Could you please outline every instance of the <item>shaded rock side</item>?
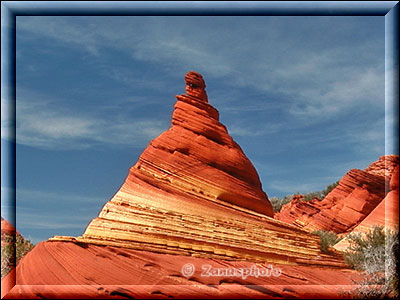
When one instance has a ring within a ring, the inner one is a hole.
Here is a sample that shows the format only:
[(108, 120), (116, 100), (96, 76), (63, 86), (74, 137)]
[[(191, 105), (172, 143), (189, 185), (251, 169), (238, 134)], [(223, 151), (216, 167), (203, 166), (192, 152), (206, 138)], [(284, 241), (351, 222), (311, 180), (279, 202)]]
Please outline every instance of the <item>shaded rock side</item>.
[(338, 233), (348, 233), (364, 220), (382, 201), (390, 190), (389, 185), (390, 180), (395, 171), (398, 166), (398, 156), (394, 155), (383, 156), (364, 170), (353, 169), (346, 174), (339, 182), (338, 186), (334, 189), (322, 200), (314, 200), (306, 202), (302, 201), (293, 201), (283, 206), (280, 212), (274, 215), (276, 219), (292, 224), (297, 227), (308, 231), (321, 230), (319, 229), (331, 231)]

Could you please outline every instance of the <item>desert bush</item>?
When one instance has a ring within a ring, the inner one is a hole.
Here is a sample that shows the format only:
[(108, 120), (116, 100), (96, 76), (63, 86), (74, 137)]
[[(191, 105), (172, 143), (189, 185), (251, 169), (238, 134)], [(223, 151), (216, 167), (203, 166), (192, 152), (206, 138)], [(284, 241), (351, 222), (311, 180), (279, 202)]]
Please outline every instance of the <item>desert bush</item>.
[(274, 212), (279, 212), (284, 205), (290, 202), (293, 196), (294, 195), (286, 195), (284, 198), (274, 197), (269, 198), (270, 201), (272, 205)]
[(351, 267), (364, 273), (364, 279), (360, 282), (355, 282), (360, 286), (354, 290), (352, 297), (356, 298), (373, 299), (397, 298), (399, 296), (398, 285), (397, 259), (399, 243), (398, 240), (398, 231), (385, 229), (381, 226), (377, 226), (372, 228), (367, 234), (355, 233), (348, 235), (348, 239), (350, 243), (348, 250), (344, 254), (345, 260)]
[[(324, 197), (338, 185), (339, 181), (336, 182), (327, 186), (324, 190), (320, 191), (312, 192), (300, 195), (303, 196), (295, 198), (302, 201), (310, 201), (316, 199), (322, 200)], [(269, 199), (273, 207), (274, 211), (275, 212), (279, 212), (284, 205), (288, 203), (292, 200), (294, 196), (298, 195), (298, 197), (300, 193), (295, 193), (297, 194), (291, 194), (287, 195), (282, 198), (276, 197), (270, 197)]]
[(7, 245), (2, 245), (1, 250), (1, 278), (2, 278), (10, 272), (14, 265), (15, 259), (15, 248), (13, 244), (5, 244)]
[(336, 182), (331, 184), (327, 186), (324, 190), (320, 191), (311, 192), (304, 194), (303, 195), (302, 201), (310, 201), (316, 199), (322, 200), (323, 199), (339, 184), (339, 181)]
[(340, 239), (336, 234), (336, 233), (328, 231), (322, 230), (316, 230), (318, 231), (313, 231), (312, 234), (314, 234), (319, 235), (320, 239), (320, 246), (321, 252), (325, 253), (329, 253), (329, 247), (330, 247), (336, 244)]
[(21, 258), (27, 254), (31, 250), (35, 247), (29, 240), (25, 240), (20, 234), (15, 235), (5, 234), (2, 235), (1, 260), (1, 276), (2, 278), (17, 265)]
[(23, 256), (24, 256), (30, 251), (34, 248), (34, 246), (29, 240), (25, 239), (20, 235), (17, 235), (16, 238), (16, 252), (17, 264)]
[(332, 190), (338, 186), (339, 182), (340, 181), (336, 181), (336, 182), (331, 184), (327, 186), (325, 190), (323, 192), (323, 197), (321, 198), (325, 198)]
[(322, 200), (323, 198), (323, 191), (319, 191), (315, 192), (311, 192), (304, 194), (303, 195), (302, 201), (310, 201), (316, 199)]

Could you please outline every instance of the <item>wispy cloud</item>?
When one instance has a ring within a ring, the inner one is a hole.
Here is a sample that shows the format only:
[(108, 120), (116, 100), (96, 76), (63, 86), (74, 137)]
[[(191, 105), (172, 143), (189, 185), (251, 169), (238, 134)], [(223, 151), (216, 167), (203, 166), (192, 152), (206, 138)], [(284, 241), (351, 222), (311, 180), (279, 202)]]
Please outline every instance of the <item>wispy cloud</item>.
[(30, 240), (34, 243), (48, 239), (55, 235), (70, 235), (77, 236), (82, 234), (91, 219), (90, 214), (86, 214), (77, 212), (66, 214), (65, 211), (50, 211), (28, 208), (17, 208), (16, 221), (16, 229), (26, 238)]
[[(364, 154), (367, 153), (372, 153), (377, 156), (383, 155), (385, 152), (385, 124), (386, 120), (383, 116), (370, 121), (370, 125), (365, 127), (363, 123), (348, 130), (344, 136), (350, 145), (360, 153)], [(392, 154), (391, 152), (386, 154)]]
[[(166, 72), (175, 77), (189, 68), (194, 68), (212, 78), (223, 80), (226, 87), (250, 87), (265, 93), (274, 92), (291, 99), (292, 103), (288, 112), (295, 117), (317, 119), (334, 117), (338, 114), (360, 105), (369, 105), (382, 106), (384, 86), (383, 38), (377, 41), (373, 38), (360, 40), (345, 35), (346, 29), (357, 30), (357, 26), (364, 25), (344, 20), (338, 23), (338, 18), (318, 18), (320, 30), (316, 29), (312, 18), (303, 18), (301, 23), (297, 23), (295, 18), (235, 18), (235, 22), (228, 18), (184, 17), (161, 17), (87, 18), (83, 19), (67, 17), (25, 17), (18, 19), (19, 29), (52, 38), (66, 45), (79, 48), (91, 55), (100, 55), (103, 49), (112, 48), (130, 55), (134, 61), (143, 61), (157, 64), (162, 72)], [(346, 40), (346, 44), (335, 44), (322, 33), (324, 28), (329, 29), (332, 35)], [(326, 44), (319, 44), (311, 37), (303, 34), (309, 31), (324, 40)], [(128, 78), (113, 70), (109, 75), (123, 81)], [(351, 38), (358, 41), (352, 44)], [(378, 53), (382, 55), (381, 59), (377, 58)]]
[[(57, 192), (46, 191), (34, 189), (18, 188), (16, 191), (16, 227), (19, 232), (35, 243), (49, 238), (55, 234), (81, 234), (91, 219), (97, 216), (99, 210), (103, 206), (107, 199), (100, 199), (99, 197)], [(12, 189), (8, 187), (2, 186), (1, 191), (2, 195), (8, 194)], [(2, 212), (10, 209), (10, 206), (2, 202)], [(34, 236), (25, 233), (34, 232), (36, 232)], [(8, 214), (3, 216), (7, 218)]]
[(10, 104), (10, 99), (7, 98), (9, 87), (5, 85), (3, 86), (2, 84), (1, 99), (1, 138), (9, 139), (12, 138), (11, 135), (11, 129), (13, 128), (15, 120), (14, 115), (15, 117), (15, 105)]
[[(17, 30), (23, 30), (31, 32), (35, 32), (40, 35), (43, 35), (47, 37), (75, 47), (82, 48), (92, 55), (98, 55), (99, 53), (98, 45), (95, 28), (96, 26), (90, 23), (89, 24), (81, 25), (77, 24), (73, 26), (68, 26), (68, 24), (62, 20), (64, 18), (58, 18), (46, 17), (42, 18), (30, 17), (18, 17), (16, 25)], [(32, 37), (27, 36), (26, 39), (31, 39)], [(42, 50), (46, 52), (46, 49)]]
[[(44, 100), (43, 96), (27, 92), (20, 92), (17, 99), (17, 118), (16, 135), (17, 143), (45, 149), (83, 149), (101, 144), (106, 145), (137, 147), (143, 147), (152, 139), (168, 128), (167, 120), (159, 120), (151, 118), (136, 118), (133, 116), (125, 116), (125, 110), (105, 112), (100, 108), (95, 112), (82, 111), (58, 106), (56, 101)], [(8, 125), (5, 120), (4, 126)]]
[[(60, 202), (76, 203), (75, 204), (81, 203), (85, 205), (89, 205), (91, 203), (104, 203), (104, 198), (103, 200), (96, 197), (90, 196), (92, 197), (73, 194), (69, 194), (54, 192), (45, 191), (29, 189), (17, 189), (16, 194), (17, 202), (21, 200), (28, 199), (33, 201), (33, 202), (38, 204), (38, 209), (40, 209), (40, 206), (50, 200)], [(3, 186), (2, 189), (3, 191)]]
[(237, 123), (233, 125), (228, 128), (228, 132), (234, 137), (257, 137), (264, 136), (264, 137), (278, 132), (282, 130), (283, 124), (258, 124), (251, 126), (247, 124), (245, 125), (239, 123), (241, 122), (237, 122)]
[(317, 191), (323, 189), (322, 187), (321, 189), (321, 183), (300, 183), (288, 181), (272, 181), (266, 186), (267, 190), (271, 191), (275, 191), (282, 192), (289, 194), (302, 193), (307, 193), (311, 191)]
[(319, 84), (315, 86), (315, 89), (306, 88), (299, 92), (300, 102), (294, 102), (289, 111), (292, 115), (303, 118), (311, 118), (316, 119), (333, 117), (343, 112), (356, 109), (361, 106), (369, 105), (382, 109), (384, 106), (384, 76), (382, 71), (378, 68), (370, 68), (363, 71), (361, 67), (357, 74), (353, 69), (350, 76), (349, 73), (341, 75), (337, 74), (340, 79), (333, 82), (321, 85)]

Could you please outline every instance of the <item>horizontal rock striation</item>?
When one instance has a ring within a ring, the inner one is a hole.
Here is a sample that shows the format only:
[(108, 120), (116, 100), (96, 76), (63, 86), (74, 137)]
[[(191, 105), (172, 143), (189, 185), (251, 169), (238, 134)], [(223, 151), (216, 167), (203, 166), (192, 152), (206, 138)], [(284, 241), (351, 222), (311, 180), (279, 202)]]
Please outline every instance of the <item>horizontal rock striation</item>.
[[(178, 96), (172, 117), (171, 127), (150, 143), (133, 166), (120, 189), (104, 206), (98, 216), (90, 222), (82, 236), (78, 237), (55, 236), (48, 241), (40, 243), (22, 259), (16, 270), (17, 285), (7, 294), (7, 298), (32, 297), (52, 297), (56, 288), (59, 297), (75, 291), (71, 297), (109, 298), (113, 297), (132, 298), (166, 297), (181, 298), (188, 297), (229, 298), (253, 297), (258, 298), (307, 297), (313, 293), (333, 297), (341, 294), (332, 285), (349, 285), (353, 276), (358, 276), (355, 272), (348, 270), (340, 253), (334, 251), (329, 254), (321, 253), (319, 237), (289, 224), (273, 219), (272, 206), (262, 188), (257, 172), (237, 143), (233, 141), (224, 125), (220, 124), (218, 111), (209, 104), (202, 76), (195, 72), (190, 72), (185, 76), (186, 94)], [(201, 276), (202, 266), (233, 268), (267, 267), (273, 264), (282, 270), (280, 276), (236, 278), (225, 276)], [(182, 268), (187, 262), (195, 266), (196, 271), (190, 276), (183, 276)], [(320, 287), (310, 291), (309, 286)]]
[[(268, 261), (289, 264), (306, 264), (345, 267), (340, 256), (321, 254), (319, 247), (319, 239), (289, 225), (270, 218), (273, 214), (271, 205), (261, 186), (257, 172), (238, 144), (233, 141), (224, 125), (220, 123), (218, 111), (209, 104), (204, 90), (205, 84), (200, 74), (190, 71), (185, 77), (187, 94), (178, 96), (172, 117), (171, 127), (150, 143), (130, 170), (125, 182), (111, 200), (105, 204), (98, 217), (92, 220), (81, 237), (73, 238), (55, 236), (51, 241), (67, 241), (124, 247), (161, 253), (233, 260)], [(319, 255), (321, 259), (314, 259)]]
[(396, 168), (398, 168), (399, 162), (399, 156), (397, 155), (385, 155), (387, 156), (382, 156), (375, 162), (368, 166), (365, 170), (367, 173), (378, 175), (386, 178), (387, 181), (390, 181), (392, 176), (394, 173)]
[(308, 202), (300, 201), (292, 201), (284, 206), (279, 213), (275, 214), (276, 219), (292, 224), (297, 227), (310, 231), (319, 230), (319, 229), (332, 231), (338, 233), (344, 233), (349, 232), (353, 229), (363, 220), (382, 202), (389, 190), (389, 183), (392, 176), (398, 163), (398, 156), (394, 155), (384, 156), (364, 170), (353, 169), (346, 174), (340, 181), (337, 187), (330, 192), (323, 200), (313, 200)]
[[(66, 242), (40, 242), (34, 250), (21, 260), (17, 270), (17, 285), (6, 294), (6, 299), (37, 298), (68, 298), (83, 299), (94, 298), (98, 299), (113, 298), (131, 299), (160, 297), (161, 298), (288, 298), (328, 297), (334, 298), (353, 285), (353, 280), (358, 280), (360, 276), (355, 271), (334, 269), (318, 268), (307, 266), (297, 266), (239, 261), (230, 261), (218, 259), (210, 259), (164, 254), (110, 246), (102, 246), (90, 244)], [(203, 267), (215, 269), (233, 269), (254, 268), (271, 270), (270, 276), (258, 276), (250, 275), (246, 277), (236, 276), (205, 276)], [(194, 267), (193, 274), (182, 273), (183, 266), (190, 264)]]
[[(370, 214), (353, 229), (352, 232), (357, 233), (366, 233), (371, 230), (372, 230), (374, 226), (381, 226), (393, 230), (398, 231), (399, 227), (399, 165), (397, 165), (392, 172), (389, 177), (390, 177), (389, 191), (386, 195), (384, 199), (376, 206)], [(340, 251), (344, 251), (350, 245), (347, 238), (345, 237), (334, 246), (334, 248)]]
[(129, 190), (130, 181), (135, 183), (139, 180), (147, 183), (170, 194), (192, 199), (195, 202), (198, 197), (209, 201), (226, 202), (258, 212), (269, 216), (273, 215), (272, 207), (266, 195), (263, 191), (257, 172), (238, 144), (234, 142), (224, 125), (219, 122), (219, 112), (208, 103), (204, 88), (205, 84), (200, 74), (192, 71), (185, 76), (187, 94), (176, 96), (177, 100), (172, 117), (171, 128), (152, 141), (139, 158), (138, 162), (132, 167), (122, 189)]

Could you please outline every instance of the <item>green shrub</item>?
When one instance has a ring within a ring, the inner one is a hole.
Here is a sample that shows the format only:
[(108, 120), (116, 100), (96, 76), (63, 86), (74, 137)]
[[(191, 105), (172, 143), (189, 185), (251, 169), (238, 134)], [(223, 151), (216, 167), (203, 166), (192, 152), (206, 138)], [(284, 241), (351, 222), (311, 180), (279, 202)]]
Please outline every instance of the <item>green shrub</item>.
[(339, 181), (336, 182), (331, 184), (327, 186), (324, 190), (320, 191), (311, 192), (304, 194), (303, 195), (302, 201), (310, 201), (316, 199), (322, 200), (323, 199), (339, 184)]
[(329, 253), (329, 248), (337, 243), (340, 239), (337, 235), (333, 232), (322, 230), (317, 230), (312, 232), (312, 234), (314, 234), (319, 235), (320, 239), (320, 246), (321, 252), (325, 253)]
[(30, 251), (34, 248), (34, 246), (30, 241), (25, 239), (20, 235), (18, 234), (16, 237), (16, 252), (17, 264), (23, 256), (24, 256)]
[(322, 200), (323, 198), (323, 191), (319, 191), (315, 192), (311, 192), (304, 194), (303, 193), (303, 198), (300, 200), (305, 201), (310, 201), (316, 199)]
[[(386, 230), (381, 226), (375, 226), (367, 234), (353, 233), (347, 236), (350, 243), (348, 250), (344, 254), (346, 262), (354, 269), (363, 271), (365, 275), (361, 282), (357, 282), (360, 286), (354, 292), (353, 298), (378, 299), (395, 298), (399, 296), (398, 286), (397, 263), (398, 248), (399, 244), (398, 239), (398, 232), (390, 230)], [(378, 289), (370, 285), (380, 285)]]
[[(323, 191), (319, 191), (307, 193), (302, 195), (301, 199), (299, 198), (302, 201), (310, 201), (315, 199), (319, 199), (321, 200), (338, 185), (339, 181), (336, 182), (327, 186)], [(282, 198), (277, 197), (273, 197), (269, 198), (274, 210), (274, 212), (279, 212), (283, 206), (284, 205), (290, 202), (295, 195), (301, 195), (298, 193), (294, 194), (289, 194)]]
[(5, 244), (7, 245), (2, 245), (1, 250), (1, 278), (2, 278), (10, 272), (14, 265), (15, 259), (15, 249), (14, 244)]
[(25, 240), (20, 234), (14, 235), (7, 234), (3, 234), (2, 237), (1, 258), (1, 276), (2, 278), (10, 272), (12, 268), (16, 266), (22, 257), (26, 255), (28, 252), (34, 248), (34, 246), (29, 240)]
[(291, 201), (293, 195), (287, 195), (283, 198), (273, 197), (269, 198), (270, 201), (272, 205), (274, 212), (279, 212), (283, 206)]
[(321, 198), (325, 198), (332, 190), (338, 186), (339, 182), (339, 181), (336, 182), (331, 184), (327, 186), (327, 188), (321, 193), (323, 193), (323, 197)]

